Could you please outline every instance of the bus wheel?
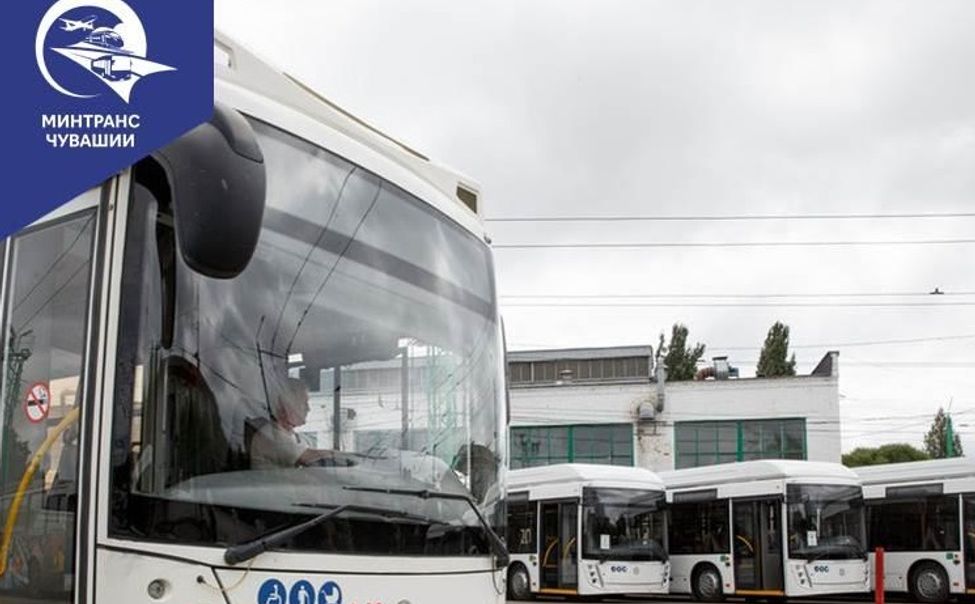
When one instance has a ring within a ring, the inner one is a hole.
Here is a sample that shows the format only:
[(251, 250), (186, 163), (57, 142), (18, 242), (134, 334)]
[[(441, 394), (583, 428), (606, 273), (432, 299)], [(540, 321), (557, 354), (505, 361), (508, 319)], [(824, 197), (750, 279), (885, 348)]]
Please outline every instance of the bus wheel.
[(522, 564), (516, 563), (509, 566), (507, 588), (509, 600), (528, 600), (532, 599), (529, 573)]
[(717, 569), (708, 563), (697, 568), (693, 575), (692, 586), (693, 594), (696, 600), (706, 602), (718, 602), (722, 600), (724, 596), (722, 586), (722, 579)]
[(947, 600), (949, 593), (948, 580), (944, 569), (938, 564), (931, 562), (924, 562), (917, 566), (911, 576), (910, 590), (915, 599), (924, 603), (939, 603)]

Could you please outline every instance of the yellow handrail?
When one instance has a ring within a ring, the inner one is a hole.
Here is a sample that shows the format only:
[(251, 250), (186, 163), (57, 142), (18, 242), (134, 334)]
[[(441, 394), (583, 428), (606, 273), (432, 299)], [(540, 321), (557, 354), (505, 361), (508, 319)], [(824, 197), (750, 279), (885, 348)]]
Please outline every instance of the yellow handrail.
[(741, 535), (736, 535), (736, 539), (742, 542), (748, 549), (750, 553), (754, 554), (754, 548), (751, 542), (745, 537)]
[(550, 554), (553, 548), (557, 546), (560, 540), (555, 538), (548, 546), (543, 557), (541, 565), (542, 568), (546, 568)]
[(569, 551), (576, 541), (576, 537), (572, 537), (563, 549), (562, 559), (568, 558)]
[(43, 458), (56, 441), (67, 428), (79, 419), (80, 413), (80, 407), (76, 407), (67, 414), (47, 437), (32, 457), (23, 475), (16, 491), (4, 526), (2, 538), (0, 542), (0, 578), (4, 575), (7, 569), (13, 532), (26, 491)]

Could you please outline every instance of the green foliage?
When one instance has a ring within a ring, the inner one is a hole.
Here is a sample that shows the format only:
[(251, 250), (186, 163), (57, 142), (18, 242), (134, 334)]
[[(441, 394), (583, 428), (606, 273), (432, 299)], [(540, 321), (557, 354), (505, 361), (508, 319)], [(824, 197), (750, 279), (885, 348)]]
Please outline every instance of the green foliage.
[(688, 329), (684, 324), (677, 323), (673, 325), (669, 345), (663, 346), (664, 337), (661, 333), (657, 357), (659, 362), (660, 354), (664, 355), (662, 361), (667, 372), (667, 381), (685, 381), (694, 379), (697, 369), (697, 362), (703, 355), (705, 351), (705, 344), (696, 343), (693, 348), (687, 346)]
[(925, 460), (931, 458), (927, 453), (909, 444), (903, 443), (881, 445), (875, 448), (865, 447), (860, 447), (842, 456), (842, 463), (848, 467), (852, 467), (883, 464)]
[[(925, 450), (931, 458), (943, 458), (948, 457), (947, 444), (948, 423), (950, 419), (940, 406), (924, 439)], [(963, 453), (959, 435), (953, 432), (952, 437), (954, 448), (953, 452), (954, 456), (962, 456)]]
[(769, 330), (762, 348), (756, 371), (756, 377), (769, 378), (787, 376), (796, 376), (795, 368), (796, 362), (794, 353), (788, 361), (789, 327), (780, 322), (776, 322)]

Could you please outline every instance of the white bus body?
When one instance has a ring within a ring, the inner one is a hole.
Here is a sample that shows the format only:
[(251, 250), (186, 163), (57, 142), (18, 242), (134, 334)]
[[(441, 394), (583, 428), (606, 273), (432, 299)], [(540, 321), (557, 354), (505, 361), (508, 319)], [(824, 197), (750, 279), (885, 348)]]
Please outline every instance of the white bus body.
[(510, 471), (508, 475), (508, 545), (512, 555), (509, 570), (509, 588), (512, 599), (526, 599), (531, 593), (563, 595), (668, 594), (669, 566), (666, 559), (665, 537), (664, 487), (655, 473), (641, 468), (583, 464), (558, 464)]
[(856, 475), (839, 464), (780, 460), (761, 460), (701, 467), (661, 473), (667, 489), (670, 530), (668, 544), (670, 556), (672, 593), (691, 594), (700, 600), (715, 601), (727, 595), (790, 597), (866, 592), (870, 589), (868, 568), (864, 548), (862, 494)]
[(975, 464), (970, 458), (956, 458), (861, 467), (854, 469), (862, 480), (868, 520), (868, 537), (872, 561), (874, 548), (884, 547), (884, 583), (886, 591), (909, 592), (921, 602), (940, 602), (955, 594), (973, 593), (975, 586)]
[(137, 602), (228, 604), (450, 603), (503, 603), (505, 547), (490, 527), (502, 527), (506, 436), (503, 349), (491, 258), (476, 183), (424, 157), (340, 109), (218, 33), (214, 119), (0, 243), (0, 329), (4, 362), (0, 401), (0, 600), (6, 604), (129, 604)]

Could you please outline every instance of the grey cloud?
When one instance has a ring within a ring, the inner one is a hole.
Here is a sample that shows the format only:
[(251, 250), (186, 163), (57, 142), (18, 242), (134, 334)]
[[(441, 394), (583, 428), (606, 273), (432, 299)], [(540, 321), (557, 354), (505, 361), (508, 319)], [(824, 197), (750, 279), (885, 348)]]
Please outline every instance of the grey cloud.
[[(483, 183), (488, 215), (810, 213), (972, 210), (975, 187), (975, 37), (971, 37), (975, 8), (970, 2), (825, 1), (661, 2), (291, 2), (286, 5), (239, 0), (218, 0), (217, 24), (351, 111)], [(931, 247), (591, 251), (497, 251), (501, 293), (916, 291), (928, 289), (975, 290), (968, 265), (973, 246)], [(775, 319), (789, 321), (796, 345), (975, 332), (970, 309), (529, 309), (505, 307), (510, 340), (528, 345), (604, 345), (656, 342), (656, 333), (678, 319), (690, 325), (692, 338), (717, 345), (758, 345)], [(844, 419), (849, 420), (844, 447), (902, 438), (918, 443), (926, 425), (922, 420), (899, 431), (871, 431), (861, 419), (871, 412), (898, 415), (932, 411), (955, 395), (955, 410), (975, 409), (970, 373), (958, 368), (886, 367), (881, 363), (975, 358), (975, 341), (841, 350)], [(492, 225), (495, 241), (904, 239), (970, 237), (975, 220), (766, 224)], [(801, 366), (809, 370), (825, 350), (797, 350)], [(742, 352), (739, 359), (755, 359), (757, 352)]]

